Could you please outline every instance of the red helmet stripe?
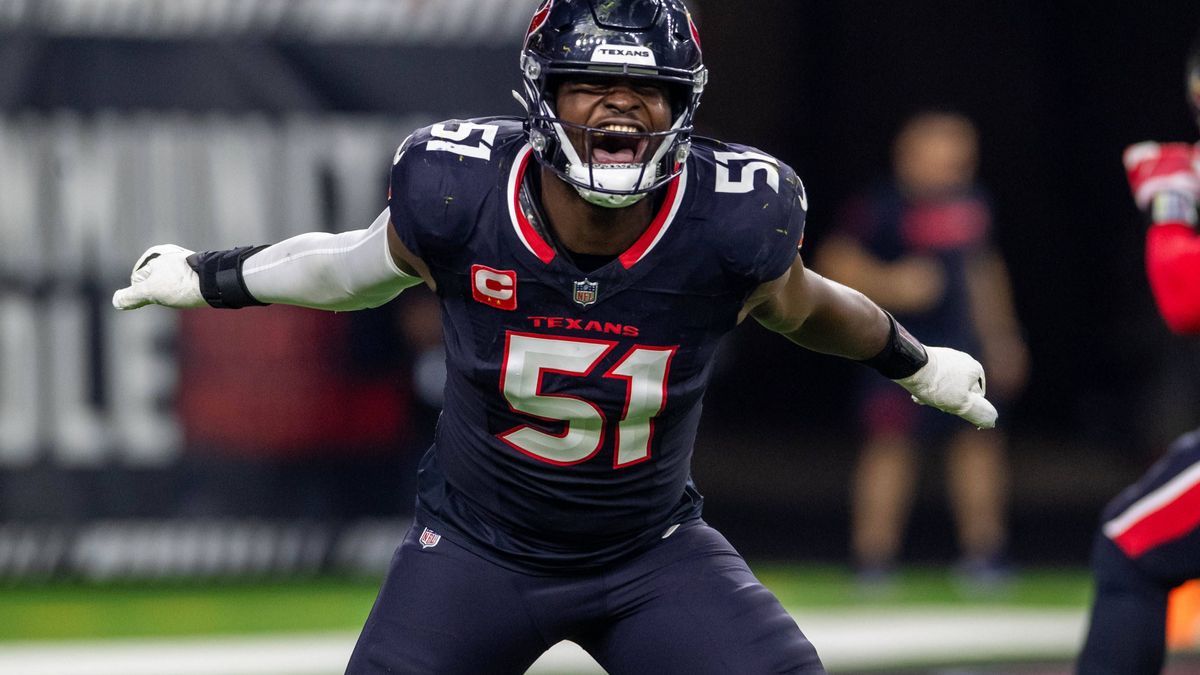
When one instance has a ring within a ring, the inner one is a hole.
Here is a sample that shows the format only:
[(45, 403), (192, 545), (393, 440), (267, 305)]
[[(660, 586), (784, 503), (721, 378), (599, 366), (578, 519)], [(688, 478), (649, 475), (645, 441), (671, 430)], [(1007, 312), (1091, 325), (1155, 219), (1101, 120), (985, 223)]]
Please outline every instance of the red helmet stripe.
[(529, 27), (527, 31), (525, 42), (528, 43), (529, 39), (540, 30), (545, 23), (554, 4), (554, 0), (544, 0), (542, 5), (535, 13), (532, 19)]
[(702, 47), (698, 29), (689, 11), (688, 16), (687, 14), (692, 37), (698, 49), (702, 51)]

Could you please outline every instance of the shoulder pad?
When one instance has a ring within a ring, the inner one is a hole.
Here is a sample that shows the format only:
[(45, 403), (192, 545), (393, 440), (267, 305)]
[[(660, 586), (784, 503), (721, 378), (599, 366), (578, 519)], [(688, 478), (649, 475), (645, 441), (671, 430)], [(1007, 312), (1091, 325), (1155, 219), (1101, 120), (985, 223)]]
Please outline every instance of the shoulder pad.
[(726, 264), (730, 272), (746, 277), (755, 284), (777, 279), (789, 268), (803, 239), (808, 199), (803, 183), (790, 166), (770, 155), (751, 147), (698, 138), (694, 145), (693, 160), (701, 198), (720, 231)]
[(509, 117), (493, 117), (465, 120), (448, 120), (419, 129), (409, 136), (397, 150), (392, 164), (398, 164), (404, 155), (411, 151), (419, 153), (429, 153), (449, 164), (461, 158), (491, 162), (502, 148), (516, 140), (525, 140), (523, 125), (521, 119)]
[(515, 118), (482, 118), (470, 120), (450, 120), (419, 129), (409, 136), (395, 153), (389, 184), (389, 205), (393, 225), (407, 247), (416, 255), (426, 260), (442, 251), (452, 250), (464, 243), (477, 225), (476, 218), (481, 203), (494, 190), (501, 188), (512, 158), (525, 139), (522, 122)]

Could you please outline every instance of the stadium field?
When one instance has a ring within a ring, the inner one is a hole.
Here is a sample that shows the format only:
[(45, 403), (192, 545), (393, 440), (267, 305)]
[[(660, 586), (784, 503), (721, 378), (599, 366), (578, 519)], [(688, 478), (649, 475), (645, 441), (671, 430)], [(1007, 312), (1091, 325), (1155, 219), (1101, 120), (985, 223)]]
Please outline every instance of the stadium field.
[[(62, 583), (0, 589), (0, 672), (33, 675), (329, 675), (340, 673), (377, 589), (376, 581), (321, 578), (286, 582), (105, 584)], [(1009, 585), (984, 591), (965, 587), (952, 573), (934, 568), (905, 570), (892, 588), (864, 593), (843, 568), (771, 564), (758, 566), (759, 577), (780, 597), (819, 648), (831, 672), (1065, 675), (1081, 638), (1090, 584), (1085, 570), (1027, 570), (1017, 574)], [(579, 647), (561, 642), (534, 666), (531, 675), (590, 675), (604, 673)], [(1178, 655), (1167, 672), (1171, 675), (1200, 675), (1200, 663)]]
[[(67, 640), (127, 637), (165, 637), (291, 633), (358, 629), (368, 613), (378, 587), (378, 581), (321, 578), (286, 582), (240, 583), (160, 582), (141, 584), (103, 584), (68, 583), (10, 587), (0, 590), (0, 641)], [(757, 575), (791, 610), (893, 608), (940, 606), (967, 609), (1000, 608), (1054, 608), (1083, 610), (1089, 594), (1087, 573), (1082, 570), (1031, 570), (1020, 573), (1007, 588), (971, 592), (943, 569), (904, 570), (893, 588), (875, 593), (860, 593), (849, 574), (839, 568), (769, 564), (756, 566)]]

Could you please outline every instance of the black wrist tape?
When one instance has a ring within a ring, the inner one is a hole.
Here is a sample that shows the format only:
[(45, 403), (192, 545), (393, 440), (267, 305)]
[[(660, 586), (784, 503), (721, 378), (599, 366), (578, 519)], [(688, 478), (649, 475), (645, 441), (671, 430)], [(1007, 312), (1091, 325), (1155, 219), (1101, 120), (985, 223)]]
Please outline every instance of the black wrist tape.
[(199, 276), (201, 294), (209, 305), (215, 308), (234, 309), (250, 306), (263, 306), (269, 304), (258, 301), (250, 294), (245, 285), (242, 269), (245, 259), (267, 247), (265, 245), (255, 247), (242, 247), (228, 250), (194, 253), (187, 258), (187, 262)]
[(923, 345), (896, 321), (890, 313), (886, 313), (890, 323), (890, 332), (887, 344), (876, 356), (860, 362), (876, 370), (889, 379), (901, 379), (911, 376), (923, 367), (928, 361), (928, 355)]

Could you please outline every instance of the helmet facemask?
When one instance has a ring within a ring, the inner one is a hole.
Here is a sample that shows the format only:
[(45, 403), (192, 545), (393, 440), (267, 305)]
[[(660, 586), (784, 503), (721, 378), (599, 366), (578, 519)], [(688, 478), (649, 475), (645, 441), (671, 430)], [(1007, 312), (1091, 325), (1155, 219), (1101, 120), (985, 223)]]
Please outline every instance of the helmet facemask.
[[(560, 16), (551, 13), (549, 19), (539, 11), (522, 56), (523, 104), (527, 110), (526, 127), (534, 153), (541, 164), (573, 187), (588, 203), (609, 208), (623, 208), (637, 203), (653, 192), (680, 175), (690, 152), (694, 116), (708, 78), (700, 59), (698, 40), (693, 48), (687, 43), (697, 37), (686, 10), (669, 0), (655, 25), (631, 33), (608, 26), (595, 28), (585, 0), (544, 4), (543, 9), (561, 10), (566, 23), (555, 26)], [(567, 80), (612, 78), (658, 85), (666, 89), (672, 110), (672, 126), (664, 130), (602, 129), (564, 120), (558, 114), (556, 99), (559, 85)], [(591, 57), (577, 49), (571, 58), (560, 58), (555, 39), (574, 45), (580, 23), (590, 29)], [(555, 37), (542, 40), (543, 23)]]

